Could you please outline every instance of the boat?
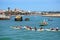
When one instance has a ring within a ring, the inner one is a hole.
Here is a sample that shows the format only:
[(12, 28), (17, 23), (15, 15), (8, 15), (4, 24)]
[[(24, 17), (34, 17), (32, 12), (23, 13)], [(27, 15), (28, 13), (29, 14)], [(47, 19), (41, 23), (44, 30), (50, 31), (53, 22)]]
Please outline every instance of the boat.
[(44, 31), (44, 29), (37, 29), (37, 31)]
[(0, 14), (0, 20), (9, 20), (10, 18), (10, 16), (5, 16), (7, 15)]
[(29, 18), (25, 18), (25, 21), (29, 21), (30, 19)]
[(15, 17), (15, 21), (22, 21), (22, 16), (18, 15)]
[(21, 27), (16, 26), (12, 26), (9, 28), (16, 29), (21, 29)]
[(22, 27), (27, 30), (32, 30), (32, 27), (26, 26)]
[(60, 30), (56, 30), (54, 29), (55, 30), (48, 29), (44, 29), (47, 31), (60, 31)]
[(45, 26), (49, 24), (44, 20), (44, 21), (40, 23), (40, 26)]

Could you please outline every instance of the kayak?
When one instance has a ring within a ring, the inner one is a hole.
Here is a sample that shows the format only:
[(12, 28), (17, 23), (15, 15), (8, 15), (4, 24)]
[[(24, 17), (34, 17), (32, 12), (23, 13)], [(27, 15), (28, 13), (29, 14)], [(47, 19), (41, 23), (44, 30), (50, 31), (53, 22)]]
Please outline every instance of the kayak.
[[(34, 30), (36, 29), (31, 29), (27, 28), (26, 30), (37, 31), (56, 31), (58, 30), (54, 30), (46, 29), (40, 29)], [(60, 31), (59, 29), (58, 31)]]
[(37, 31), (44, 31), (44, 29), (37, 29)]
[(30, 30), (32, 29), (26, 28), (26, 30)]
[(13, 27), (11, 26), (12, 29), (20, 29), (20, 27)]
[[(25, 27), (21, 27), (24, 29), (33, 31), (60, 31), (60, 30), (56, 30), (46, 29), (37, 29), (35, 30), (33, 27), (32, 29)], [(16, 29), (22, 29), (20, 27), (12, 26), (9, 28)]]
[(60, 30), (57, 30), (45, 29), (47, 31), (60, 31)]

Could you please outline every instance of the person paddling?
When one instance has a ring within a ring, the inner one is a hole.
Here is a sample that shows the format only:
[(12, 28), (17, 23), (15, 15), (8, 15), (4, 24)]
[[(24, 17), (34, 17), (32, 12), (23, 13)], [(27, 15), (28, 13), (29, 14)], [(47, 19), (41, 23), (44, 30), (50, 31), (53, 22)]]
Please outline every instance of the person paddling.
[(35, 32), (37, 30), (36, 26), (35, 28), (34, 26)]
[(30, 28), (29, 26), (30, 30), (32, 30), (31, 26)]
[(54, 28), (49, 28), (52, 30), (54, 30)]
[(58, 31), (59, 30), (57, 26), (56, 31)]
[(40, 27), (40, 31), (41, 30), (44, 28)]

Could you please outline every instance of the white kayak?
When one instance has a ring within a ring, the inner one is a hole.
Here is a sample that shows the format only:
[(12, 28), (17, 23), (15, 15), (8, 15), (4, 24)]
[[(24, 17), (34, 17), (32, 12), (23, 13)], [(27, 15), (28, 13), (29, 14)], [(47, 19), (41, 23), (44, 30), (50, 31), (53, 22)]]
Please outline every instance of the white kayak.
[[(26, 30), (37, 31), (57, 31), (57, 30), (45, 29), (36, 29), (38, 30), (26, 28)], [(58, 31), (60, 31), (59, 29)]]
[(45, 29), (47, 31), (60, 31), (60, 30), (57, 30)]
[(13, 27), (11, 26), (12, 29), (20, 29), (20, 27)]
[[(60, 30), (56, 30), (46, 29), (39, 29), (35, 30), (34, 28), (31, 29), (26, 27), (25, 25), (24, 27), (21, 27), (24, 29), (34, 31), (60, 31)], [(12, 26), (9, 28), (16, 29), (22, 29), (20, 27), (16, 27)]]
[(32, 28), (32, 29), (26, 28), (26, 30), (36, 31), (44, 31), (44, 29), (39, 30), (41, 29), (34, 30), (36, 29)]
[(37, 29), (37, 31), (44, 31), (44, 29)]
[(26, 30), (30, 30), (32, 29), (26, 28)]

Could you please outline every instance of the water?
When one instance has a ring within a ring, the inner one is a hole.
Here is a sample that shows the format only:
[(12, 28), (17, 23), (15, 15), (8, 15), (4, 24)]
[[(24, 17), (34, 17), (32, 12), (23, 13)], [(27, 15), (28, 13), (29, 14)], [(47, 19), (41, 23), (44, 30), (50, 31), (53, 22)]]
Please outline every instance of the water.
[[(49, 31), (51, 32), (45, 31), (41, 32), (35, 31), (30, 31), (21, 29), (19, 30), (11, 29), (10, 26), (23, 26), (21, 27), (28, 25), (26, 26), (37, 27), (38, 28), (42, 26), (39, 26), (39, 23), (45, 19), (48, 23), (48, 25), (47, 26), (43, 26), (43, 28), (52, 28), (59, 27), (60, 30), (60, 18), (50, 18), (54, 21), (49, 21), (47, 20), (51, 17), (47, 17), (37, 16), (23, 16), (23, 21), (22, 22), (20, 21), (14, 21), (14, 16), (10, 18), (12, 19), (10, 20), (0, 20), (0, 40), (60, 40), (60, 32), (55, 31), (57, 32), (53, 32)], [(30, 21), (24, 21), (25, 18), (30, 18)]]

